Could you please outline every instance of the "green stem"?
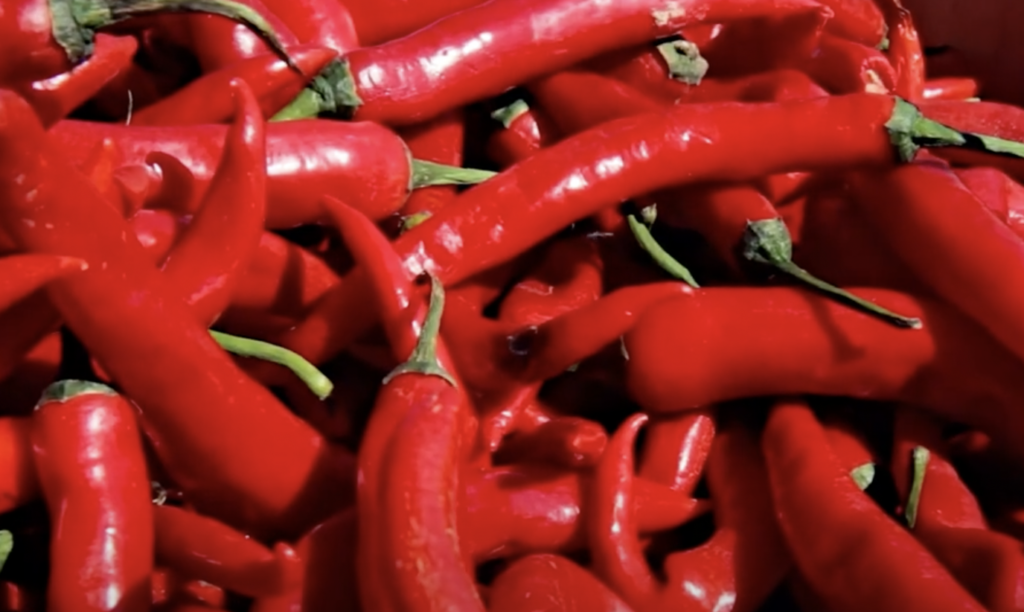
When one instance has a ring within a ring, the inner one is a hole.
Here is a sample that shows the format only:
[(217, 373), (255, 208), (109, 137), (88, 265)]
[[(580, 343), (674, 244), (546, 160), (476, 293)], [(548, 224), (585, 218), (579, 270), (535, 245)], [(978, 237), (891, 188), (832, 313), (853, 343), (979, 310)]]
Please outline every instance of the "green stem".
[(333, 383), (312, 364), (300, 355), (285, 348), (266, 342), (248, 338), (244, 338), (217, 331), (210, 330), (211, 337), (226, 351), (245, 357), (260, 359), (281, 365), (292, 371), (318, 398), (322, 400), (329, 396), (333, 390)]
[(412, 158), (410, 162), (411, 167), (410, 190), (435, 185), (470, 185), (482, 182), (498, 174), (492, 171), (469, 168), (463, 168)]
[(0, 530), (0, 570), (1, 572), (14, 547), (14, 542), (12, 532), (8, 530)]
[(655, 240), (647, 226), (640, 221), (633, 215), (628, 215), (627, 220), (630, 228), (634, 236), (643, 250), (649, 254), (656, 264), (675, 278), (680, 280), (695, 288), (700, 287), (687, 268), (680, 263), (671, 255)]
[(886, 125), (891, 141), (897, 152), (901, 161), (907, 162), (912, 161), (919, 147), (959, 147), (999, 155), (1024, 158), (1024, 144), (992, 136), (962, 132), (933, 120), (924, 117), (918, 108), (897, 97), (892, 114)]
[(920, 319), (902, 316), (819, 279), (797, 265), (792, 260), (792, 242), (789, 232), (781, 218), (748, 222), (743, 241), (743, 255), (747, 260), (771, 266), (780, 271), (820, 291), (878, 317), (898, 327), (918, 329), (922, 326)]
[(913, 529), (916, 523), (920, 500), (921, 495), (928, 463), (930, 459), (930, 453), (926, 447), (918, 446), (913, 449), (912, 454), (912, 465), (913, 473), (911, 487), (906, 504), (904, 514), (909, 528)]
[(870, 486), (874, 479), (876, 471), (876, 467), (874, 463), (870, 462), (859, 466), (850, 471), (850, 476), (861, 491), (865, 490)]
[(491, 118), (501, 123), (508, 130), (513, 121), (530, 110), (528, 103), (521, 99), (518, 99), (509, 105), (498, 109), (491, 113)]
[(422, 223), (431, 217), (432, 213), (429, 211), (425, 210), (404, 217), (402, 218), (401, 227), (401, 231), (405, 232), (410, 230)]
[(708, 61), (702, 57), (696, 44), (682, 39), (676, 39), (659, 44), (656, 48), (667, 64), (669, 75), (674, 79), (690, 85), (698, 85), (706, 74), (709, 67)]
[(287, 52), (272, 27), (261, 14), (245, 4), (231, 0), (49, 0), (52, 19), (52, 31), (55, 39), (65, 50), (72, 64), (78, 64), (92, 54), (94, 31), (121, 21), (153, 14), (181, 12), (202, 13), (219, 15), (245, 25), (261, 39), (295, 71), (302, 73)]
[(341, 58), (330, 61), (321, 71), (293, 101), (272, 117), (270, 121), (282, 121), (311, 118), (321, 115), (331, 115), (346, 119), (351, 118), (353, 111), (363, 103), (355, 91), (355, 87), (347, 59)]
[(437, 360), (437, 346), (445, 299), (444, 289), (440, 281), (436, 277), (431, 276), (431, 289), (429, 306), (417, 344), (407, 361), (395, 368), (384, 378), (383, 383), (387, 384), (393, 379), (404, 374), (417, 374), (425, 376), (435, 376), (443, 379), (456, 388), (457, 383), (449, 372)]
[(97, 395), (116, 396), (117, 392), (107, 385), (92, 381), (65, 379), (50, 384), (43, 392), (37, 404), (37, 408), (49, 402), (63, 402), (84, 395)]
[(308, 88), (304, 88), (290, 103), (280, 110), (268, 120), (272, 122), (279, 122), (314, 118), (318, 116), (322, 110), (322, 99), (314, 89)]

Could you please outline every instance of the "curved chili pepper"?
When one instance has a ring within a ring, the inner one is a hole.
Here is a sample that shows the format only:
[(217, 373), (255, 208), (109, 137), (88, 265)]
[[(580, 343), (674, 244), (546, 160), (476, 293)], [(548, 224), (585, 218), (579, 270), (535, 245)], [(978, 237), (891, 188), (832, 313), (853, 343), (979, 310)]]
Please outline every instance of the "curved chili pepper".
[(816, 82), (833, 94), (846, 94), (860, 92), (879, 94), (895, 93), (897, 84), (897, 73), (884, 54), (876, 48), (847, 40), (825, 33), (820, 39), (814, 53), (799, 63), (799, 68), (805, 71)]
[[(974, 323), (943, 304), (886, 290), (863, 290), (865, 297), (923, 318), (925, 328), (914, 331), (898, 330), (863, 314), (831, 304), (818, 295), (795, 288), (706, 288), (697, 296), (664, 301), (648, 310), (625, 338), (629, 357), (626, 375), (630, 393), (644, 408), (653, 412), (669, 412), (696, 408), (735, 398), (802, 393), (908, 401), (955, 420), (974, 424), (1012, 448), (1011, 433), (1024, 424), (1010, 407), (1021, 383), (1018, 362)], [(983, 411), (964, 409), (979, 402), (993, 407)], [(746, 339), (742, 344), (731, 341), (737, 336)]]
[(162, 266), (163, 275), (172, 290), (182, 296), (198, 321), (207, 327), (213, 324), (227, 306), (244, 268), (254, 252), (263, 232), (266, 205), (265, 142), (264, 122), (255, 96), (247, 84), (238, 78), (229, 83), (235, 108), (235, 119), (226, 136), (223, 154), (200, 208), (175, 244)]
[(358, 580), (356, 550), (358, 535), (362, 527), (359, 522), (357, 509), (353, 507), (328, 519), (313, 529), (299, 541), (297, 548), (302, 556), (306, 569), (301, 590), (299, 594), (303, 612), (357, 612), (359, 608), (359, 592), (361, 585)]
[(912, 101), (924, 99), (925, 75), (925, 60), (922, 45), (910, 11), (905, 8), (900, 0), (882, 0), (880, 7), (886, 18), (889, 45), (886, 51), (896, 73), (896, 85), (894, 93)]
[(546, 114), (552, 119), (562, 133), (572, 135), (605, 122), (648, 112), (659, 112), (665, 108), (663, 103), (651, 98), (631, 86), (601, 74), (579, 71), (564, 71), (531, 83), (529, 88)]
[(555, 139), (555, 134), (548, 118), (536, 108), (532, 108), (523, 100), (519, 99), (508, 106), (493, 111), (490, 116), (503, 125), (493, 133), (487, 142), (486, 151), (489, 158), (504, 169), (529, 157)]
[[(809, 101), (772, 104), (684, 106), (670, 111), (622, 119), (595, 128), (546, 149), (496, 177), (460, 195), (450, 206), (399, 237), (393, 244), (411, 274), (428, 271), (453, 284), (516, 256), (573, 222), (632, 197), (673, 185), (712, 180), (747, 180), (779, 172), (841, 168), (860, 165), (890, 165), (894, 162), (893, 141), (897, 142), (905, 160), (913, 153), (915, 138), (932, 146), (938, 141), (964, 142), (956, 132), (925, 138), (922, 130), (942, 129), (939, 125), (913, 120), (912, 107), (887, 96), (860, 94)], [(325, 361), (368, 327), (372, 313), (359, 300), (366, 278), (358, 268), (322, 299), (308, 319), (273, 342), (295, 350), (314, 362)], [(344, 323), (331, 321), (337, 311), (349, 314)]]
[[(381, 126), (365, 122), (351, 123), (332, 121), (301, 121), (267, 125), (267, 228), (279, 228), (320, 221), (322, 212), (318, 203), (323, 195), (345, 194), (346, 201), (378, 221), (398, 210), (413, 189), (436, 184), (455, 184), (485, 180), (493, 173), (469, 169), (455, 169), (410, 159), (407, 148), (398, 136)], [(57, 123), (51, 131), (71, 157), (92, 149), (98, 141), (110, 137), (124, 153), (123, 164), (142, 164), (152, 151), (163, 151), (176, 157), (194, 174), (195, 184), (191, 200), (177, 202), (176, 210), (183, 213), (193, 213), (211, 181), (214, 170), (223, 152), (227, 127), (206, 125), (155, 127), (135, 127), (72, 121)]]
[(824, 0), (820, 3), (829, 8), (833, 14), (827, 25), (828, 31), (836, 35), (864, 45), (881, 48), (888, 37), (887, 25), (883, 14), (875, 2), (862, 0)]
[(31, 82), (17, 88), (20, 93), (36, 111), (44, 126), (49, 126), (64, 118), (92, 97), (120, 72), (128, 67), (138, 47), (136, 39), (129, 36), (113, 36), (106, 34), (98, 34), (95, 39), (94, 54), (83, 63), (73, 67), (69, 71), (44, 79)]
[(39, 498), (39, 487), (33, 461), (33, 452), (30, 438), (31, 422), (27, 417), (0, 417), (0, 448), (3, 452), (2, 464), (4, 472), (0, 477), (0, 511), (6, 512)]
[(644, 556), (640, 544), (633, 498), (633, 448), (638, 431), (647, 421), (648, 417), (642, 413), (627, 419), (615, 432), (604, 455), (597, 465), (591, 496), (594, 510), (588, 521), (588, 538), (592, 556), (593, 571), (630, 605), (635, 609), (648, 609), (658, 587), (657, 581)]
[[(758, 74), (798, 65), (814, 54), (825, 31), (833, 21), (825, 10), (817, 13), (764, 17), (723, 24), (719, 33), (710, 43), (700, 49), (714, 69), (713, 74), (718, 78), (733, 78), (744, 75)], [(685, 92), (701, 97), (700, 86)], [(759, 49), (757, 54), (748, 53), (751, 48)]]
[[(245, 26), (215, 15), (196, 14), (187, 17), (189, 33), (192, 43), (189, 47), (204, 73), (213, 72), (253, 57), (274, 51), (262, 39)], [(287, 48), (300, 44), (298, 39), (277, 15), (271, 11), (259, 0), (244, 0), (251, 9), (264, 16), (282, 44)]]
[(879, 611), (936, 610), (984, 610), (921, 545), (889, 518), (849, 478), (835, 459), (820, 425), (806, 406), (798, 402), (781, 402), (772, 411), (763, 435), (762, 444), (777, 515), (794, 560), (812, 588), (837, 611), (874, 609)]
[(31, 438), (40, 485), (50, 511), (53, 534), (47, 604), (49, 610), (148, 610), (150, 598), (149, 578), (153, 562), (153, 518), (149, 510), (150, 490), (135, 412), (125, 399), (106, 386), (82, 381), (59, 381), (45, 391), (32, 418)]
[(54, 280), (87, 270), (89, 266), (85, 259), (45, 254), (24, 254), (0, 257), (0, 311), (5, 311), (13, 305)]
[(295, 551), (285, 543), (276, 544), (272, 551), (246, 536), (215, 520), (171, 506), (154, 505), (153, 509), (155, 534), (155, 552), (157, 561), (184, 577), (202, 580), (249, 597), (273, 596), (281, 594), (301, 581), (301, 563)]
[(163, 210), (144, 210), (137, 212), (128, 219), (128, 224), (133, 230), (136, 237), (154, 264), (160, 265), (170, 251), (177, 237), (186, 225), (186, 219), (169, 211)]
[(607, 437), (603, 429), (598, 423), (578, 417), (563, 417), (552, 419), (532, 429), (520, 429), (507, 439), (503, 440), (494, 457), (496, 463), (528, 462), (546, 463), (571, 469), (591, 466), (598, 461), (605, 449)]
[[(593, 470), (569, 471), (545, 466), (524, 464), (481, 469), (467, 468), (462, 478), (458, 520), (463, 543), (473, 560), (480, 561), (541, 552), (568, 553), (587, 548), (588, 530), (594, 508), (587, 500), (597, 475)], [(637, 528), (643, 535), (673, 528), (707, 512), (709, 505), (680, 492), (641, 477), (635, 479), (633, 491)]]
[(642, 90), (651, 83), (656, 87), (665, 79), (672, 79), (694, 86), (698, 85), (706, 74), (708, 67), (708, 61), (702, 57), (698, 45), (683, 38), (675, 37), (656, 44), (648, 44), (632, 49), (613, 52), (587, 63), (589, 68)]
[(325, 47), (305, 46), (289, 48), (289, 53), (298, 69), (298, 73), (276, 55), (270, 53), (257, 56), (206, 74), (156, 103), (134, 112), (131, 118), (131, 126), (185, 125), (225, 122), (233, 116), (233, 97), (225, 94), (230, 91), (230, 81), (240, 78), (252, 89), (264, 117), (270, 117), (297, 95), (309, 80), (337, 55)]
[[(455, 167), (462, 166), (465, 125), (462, 111), (451, 111), (419, 127), (402, 134), (411, 154), (414, 158)], [(432, 213), (445, 207), (457, 194), (454, 186), (437, 185), (413, 191), (401, 210), (402, 216), (406, 218), (404, 225), (408, 226), (409, 222), (408, 217)]]
[(262, 0), (267, 8), (279, 17), (301, 42), (329, 48), (340, 54), (344, 54), (360, 47), (354, 23), (345, 3), (338, 2), (334, 0), (302, 0), (298, 2), (291, 0)]
[(475, 5), (481, 4), (484, 0), (433, 0), (429, 2), (420, 2), (413, 0), (390, 0), (386, 3), (379, 0), (349, 0), (346, 5), (353, 20), (360, 40), (365, 45), (376, 45), (408, 35), (440, 19)]
[(388, 486), (379, 492), (383, 514), (379, 536), (382, 556), (388, 562), (376, 568), (382, 572), (381, 581), (391, 589), (390, 595), (395, 609), (485, 610), (460, 547), (459, 530), (455, 521), (459, 466), (462, 456), (463, 421), (467, 407), (466, 399), (438, 359), (436, 346), (443, 303), (443, 290), (437, 279), (432, 279), (430, 306), (417, 347), (408, 361), (386, 378), (374, 410), (389, 412), (387, 404), (398, 403), (406, 406), (405, 416), (395, 429), (381, 476)]
[(765, 466), (756, 435), (738, 423), (731, 423), (718, 430), (708, 462), (707, 479), (715, 509), (716, 529), (736, 532), (732, 555), (735, 577), (735, 612), (758, 610), (771, 593), (784, 579), (792, 564), (789, 552), (776, 518)]
[(700, 481), (716, 432), (715, 424), (709, 412), (698, 411), (679, 415), (664, 415), (651, 419), (647, 427), (647, 434), (643, 445), (638, 472), (639, 476), (662, 484), (688, 495), (693, 493)]
[[(7, 84), (48, 78), (66, 71), (93, 55), (93, 40), (97, 30), (125, 20), (161, 12), (204, 12), (222, 15), (246, 25), (272, 48), (286, 58), (286, 54), (272, 29), (260, 15), (243, 4), (229, 0), (163, 0), (151, 3), (118, 2), (107, 0), (84, 2), (33, 0), (20, 0), (16, 4), (8, 7), (0, 18), (0, 41), (0, 57), (20, 59), (6, 62), (0, 70), (0, 83)], [(34, 19), (26, 19), (24, 15), (32, 15)]]
[[(633, 0), (613, 3), (558, 0), (493, 0), (447, 16), (409, 36), (374, 47), (368, 47), (348, 53), (343, 62), (345, 70), (335, 87), (345, 108), (355, 119), (376, 121), (392, 125), (408, 125), (422, 122), (446, 111), (499, 93), (510, 87), (565, 68), (609, 50), (637, 45), (675, 34), (681, 28), (699, 21), (720, 22), (751, 17), (818, 11), (818, 6), (799, 0), (778, 0), (754, 2), (713, 2), (690, 0), (683, 4), (656, 0)], [(485, 58), (506, 57), (515, 61), (495, 62)], [(521, 21), (522, 14), (531, 15), (528, 22)], [(544, 24), (540, 31), (530, 24)]]
[[(960, 309), (989, 331), (995, 338), (1020, 358), (1024, 356), (1024, 327), (1018, 315), (1024, 300), (1024, 242), (985, 208), (948, 167), (933, 163), (915, 163), (899, 170), (873, 175), (856, 176), (853, 182), (859, 208), (878, 235), (922, 282), (937, 295)], [(943, 265), (938, 269), (930, 253), (943, 252)], [(937, 214), (933, 205), (935, 197), (942, 197), (942, 214)], [(906, 227), (915, 227), (914, 238), (908, 241), (904, 231)]]
[(873, 452), (864, 436), (864, 432), (858, 429), (846, 419), (838, 418), (834, 415), (825, 414), (823, 418), (822, 426), (829, 444), (840, 465), (846, 469), (861, 490), (865, 490), (874, 480), (877, 463)]
[(490, 612), (560, 612), (566, 610), (586, 610), (590, 612), (633, 612), (622, 600), (589, 572), (562, 556), (546, 554), (537, 554), (518, 559), (501, 573), (492, 585), (490, 595)]
[[(351, 498), (352, 461), (344, 451), (330, 448), (312, 429), (288, 412), (270, 393), (239, 370), (186, 309), (179, 296), (167, 294), (163, 280), (123, 220), (62, 157), (23, 101), (0, 91), (0, 114), (8, 118), (0, 132), (0, 192), (6, 204), (0, 211), (0, 223), (20, 245), (31, 251), (77, 255), (94, 264), (81, 274), (54, 282), (49, 294), (70, 327), (104, 368), (142, 410), (147, 431), (163, 464), (201, 510), (256, 533), (291, 532), (313, 522)], [(267, 448), (277, 449), (288, 461), (268, 460)], [(248, 423), (244, 436), (235, 433), (240, 422)]]
[(962, 183), (992, 212), (1001, 220), (1018, 236), (1024, 239), (1024, 187), (998, 168), (986, 167), (976, 167), (953, 170)]
[(975, 79), (963, 77), (947, 77), (942, 78), (929, 79), (924, 82), (921, 96), (922, 100), (963, 101), (978, 97), (979, 85)]

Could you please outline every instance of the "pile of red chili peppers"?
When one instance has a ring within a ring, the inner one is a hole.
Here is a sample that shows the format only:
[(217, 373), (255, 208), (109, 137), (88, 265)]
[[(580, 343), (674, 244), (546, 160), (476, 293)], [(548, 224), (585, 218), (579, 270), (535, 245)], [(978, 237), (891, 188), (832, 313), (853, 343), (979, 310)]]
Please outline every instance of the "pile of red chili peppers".
[(898, 0), (6, 0), (0, 23), (0, 612), (166, 611), (309, 612), (1024, 611), (1024, 108), (985, 97), (989, 85), (962, 74), (926, 74), (926, 60), (945, 51), (926, 46)]

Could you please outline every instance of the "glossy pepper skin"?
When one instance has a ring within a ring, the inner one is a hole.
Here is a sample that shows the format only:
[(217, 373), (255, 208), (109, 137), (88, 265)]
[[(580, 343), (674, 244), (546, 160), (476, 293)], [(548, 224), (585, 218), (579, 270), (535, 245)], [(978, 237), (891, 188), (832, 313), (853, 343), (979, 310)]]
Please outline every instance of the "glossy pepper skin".
[(135, 412), (126, 400), (104, 385), (80, 381), (59, 381), (45, 391), (32, 418), (32, 445), (41, 488), (50, 512), (53, 535), (48, 593), (48, 609), (56, 611), (117, 610), (149, 610), (150, 589), (149, 580), (153, 564), (153, 519), (150, 510), (150, 487)]
[[(906, 401), (926, 407), (953, 420), (970, 423), (995, 436), (1008, 449), (1013, 447), (1011, 432), (1024, 425), (1012, 407), (1021, 386), (1020, 364), (977, 325), (942, 303), (885, 290), (856, 289), (867, 299), (923, 319), (922, 330), (902, 330), (833, 302), (819, 294), (792, 287), (750, 288), (722, 288), (704, 289), (695, 296), (665, 301), (648, 310), (625, 338), (629, 357), (626, 375), (629, 392), (645, 409), (656, 413), (689, 410), (730, 399), (798, 393)], [(965, 408), (980, 403), (992, 408), (982, 411)], [(746, 340), (736, 344), (736, 336)]]
[(574, 610), (594, 612), (633, 612), (631, 608), (591, 573), (565, 557), (548, 554), (536, 554), (517, 560), (502, 572), (495, 581), (490, 592), (491, 612), (561, 612), (567, 610)]
[(223, 154), (200, 207), (162, 264), (163, 275), (172, 291), (182, 296), (200, 324), (210, 327), (227, 307), (244, 271), (258, 246), (265, 222), (267, 194), (265, 156), (266, 142), (264, 121), (254, 93), (244, 81), (236, 79), (229, 83), (235, 110), (235, 120), (226, 135)]
[[(141, 409), (146, 430), (165, 466), (198, 507), (237, 526), (262, 534), (300, 531), (351, 498), (352, 462), (345, 453), (328, 447), (325, 440), (281, 405), (268, 391), (241, 372), (186, 309), (179, 296), (168, 294), (163, 280), (124, 221), (67, 162), (46, 135), (26, 104), (11, 93), (0, 92), (0, 116), (6, 119), (0, 132), (0, 192), (6, 204), (0, 213), (0, 223), (23, 248), (33, 252), (77, 255), (90, 263), (90, 269), (73, 279), (61, 279), (50, 288), (50, 296), (66, 321), (105, 370)], [(277, 448), (288, 461), (270, 460), (267, 448)], [(233, 435), (239, 422), (249, 423), (245, 435)]]
[[(1020, 358), (1024, 358), (1024, 326), (1015, 314), (1024, 300), (1024, 241), (988, 210), (944, 163), (916, 163), (900, 170), (857, 177), (854, 187), (858, 205), (870, 225), (914, 275), (918, 275), (927, 288), (965, 313), (986, 329), (1000, 342)], [(923, 255), (929, 250), (940, 247), (945, 255), (941, 271), (934, 266), (934, 259)], [(915, 237), (908, 241), (901, 235), (901, 228), (915, 227)], [(942, 209), (938, 214), (932, 204), (941, 197)]]
[(0, 416), (0, 447), (3, 453), (2, 461), (3, 471), (0, 475), (0, 511), (6, 512), (21, 506), (38, 498), (40, 492), (34, 463), (31, 439), (31, 421), (28, 417)]
[[(393, 244), (412, 274), (428, 271), (451, 285), (513, 258), (572, 223), (635, 196), (666, 187), (704, 181), (751, 180), (766, 175), (799, 170), (827, 170), (855, 165), (888, 167), (897, 160), (886, 127), (896, 106), (894, 98), (869, 93), (798, 102), (753, 104), (684, 105), (667, 112), (640, 115), (607, 123), (551, 146), (497, 176), (463, 193), (448, 207), (399, 237)], [(274, 340), (279, 344), (293, 348), (314, 361), (325, 359), (343, 349), (370, 322), (360, 296), (365, 277), (358, 267), (321, 301), (321, 307), (301, 325)], [(329, 312), (353, 313), (344, 323), (332, 322)]]
[(483, 2), (481, 0), (440, 0), (428, 2), (421, 2), (414, 0), (391, 0), (384, 2), (377, 0), (350, 0), (346, 5), (353, 21), (360, 40), (365, 45), (376, 45), (408, 35), (442, 18)]
[(700, 19), (712, 22), (818, 10), (817, 5), (797, 0), (781, 0), (750, 2), (691, 0), (682, 3), (659, 0), (632, 0), (612, 3), (559, 0), (493, 0), (445, 17), (407, 37), (346, 54), (354, 118), (402, 126), (421, 122), (448, 110), (501, 93), (505, 89), (570, 66), (605, 51), (645, 43), (672, 34)]
[(763, 434), (762, 445), (775, 507), (785, 538), (796, 564), (813, 589), (823, 596), (835, 612), (873, 609), (881, 611), (938, 610), (981, 611), (985, 609), (965, 591), (929, 553), (861, 491), (835, 459), (820, 424), (807, 406), (798, 401), (782, 401), (773, 409)]

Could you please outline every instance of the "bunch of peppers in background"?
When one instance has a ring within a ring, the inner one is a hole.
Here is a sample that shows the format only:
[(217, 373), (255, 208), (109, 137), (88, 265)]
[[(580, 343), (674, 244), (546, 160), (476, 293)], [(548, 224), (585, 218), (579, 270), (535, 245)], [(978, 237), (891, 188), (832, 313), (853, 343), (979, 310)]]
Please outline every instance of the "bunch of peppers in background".
[(950, 50), (925, 47), (900, 0), (8, 0), (0, 15), (0, 611), (495, 612), (1022, 611), (1024, 601), (1024, 109), (985, 97), (990, 85), (956, 73), (926, 78), (926, 59)]

